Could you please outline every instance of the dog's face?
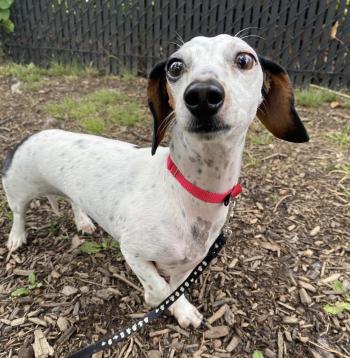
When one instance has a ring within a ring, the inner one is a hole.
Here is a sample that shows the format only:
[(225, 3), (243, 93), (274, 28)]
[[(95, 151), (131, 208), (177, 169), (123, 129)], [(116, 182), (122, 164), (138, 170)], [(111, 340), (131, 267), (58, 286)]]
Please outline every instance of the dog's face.
[(228, 35), (221, 35), (214, 38), (197, 37), (186, 43), (177, 51), (171, 55), (166, 64), (166, 76), (168, 87), (168, 93), (173, 99), (177, 123), (184, 130), (196, 134), (211, 134), (219, 135), (224, 132), (232, 130), (237, 130), (241, 131), (247, 128), (254, 117), (258, 107), (262, 100), (261, 90), (263, 82), (263, 73), (256, 53), (246, 42)]
[(196, 37), (183, 45), (165, 61), (161, 62), (151, 71), (148, 89), (149, 104), (154, 118), (154, 133), (152, 153), (154, 153), (164, 134), (170, 119), (175, 112), (177, 125), (191, 134), (208, 139), (220, 136), (233, 131), (241, 133), (245, 132), (256, 115), (271, 132), (279, 138), (295, 142), (303, 142), (308, 140), (307, 134), (294, 108), (294, 102), (292, 89), (288, 76), (282, 67), (264, 58), (258, 56), (252, 48), (244, 41), (238, 38), (227, 35), (220, 35), (212, 38), (204, 37)]

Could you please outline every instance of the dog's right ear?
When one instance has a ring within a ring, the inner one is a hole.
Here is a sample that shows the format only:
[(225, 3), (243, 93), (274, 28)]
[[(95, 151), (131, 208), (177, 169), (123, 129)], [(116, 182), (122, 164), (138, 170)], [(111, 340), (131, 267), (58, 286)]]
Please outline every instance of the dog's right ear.
[(294, 96), (291, 82), (285, 69), (278, 64), (273, 62), (265, 57), (259, 56), (259, 60), (264, 74), (264, 81), (262, 91), (264, 99), (257, 112), (257, 116), (267, 129), (276, 137), (288, 141), (298, 143), (307, 142), (309, 139), (308, 134), (294, 106)]
[(154, 155), (158, 146), (163, 138), (165, 134), (167, 128), (170, 123), (169, 116), (173, 110), (170, 104), (172, 102), (167, 90), (166, 71), (166, 61), (162, 61), (155, 66), (151, 71), (149, 75), (148, 82), (148, 87), (147, 91), (149, 107), (153, 116), (154, 125), (153, 126), (152, 153)]

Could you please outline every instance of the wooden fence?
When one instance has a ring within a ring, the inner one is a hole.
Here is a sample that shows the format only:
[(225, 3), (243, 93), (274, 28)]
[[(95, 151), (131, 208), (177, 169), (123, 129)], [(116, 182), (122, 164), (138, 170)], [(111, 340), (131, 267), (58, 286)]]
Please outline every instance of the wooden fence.
[(349, 0), (172, 0), (15, 0), (11, 15), (16, 27), (15, 32), (4, 39), (5, 47), (9, 55), (19, 62), (32, 62), (45, 66), (54, 61), (73, 62), (85, 65), (91, 65), (108, 73), (130, 72), (144, 75), (160, 58), (164, 58), (177, 47), (176, 43), (187, 40), (196, 35), (212, 36), (222, 33), (234, 34), (243, 29), (247, 29), (241, 35), (258, 35), (246, 37), (246, 41), (261, 53), (279, 62), (287, 68), (295, 84), (301, 86), (313, 83), (333, 88), (350, 87), (350, 10)]

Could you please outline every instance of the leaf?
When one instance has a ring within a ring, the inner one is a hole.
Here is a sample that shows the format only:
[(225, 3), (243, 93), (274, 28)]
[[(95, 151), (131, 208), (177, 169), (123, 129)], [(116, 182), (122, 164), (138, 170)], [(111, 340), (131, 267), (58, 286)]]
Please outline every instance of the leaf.
[[(8, 20), (4, 20), (0, 21), (0, 30), (2, 26), (2, 29), (3, 27), (5, 31), (9, 33), (13, 32), (14, 30), (14, 24), (11, 20), (7, 19)], [(10, 217), (11, 221), (12, 221), (12, 216)]]
[(337, 32), (339, 24), (339, 23), (337, 20), (333, 25), (330, 32), (330, 38), (332, 39), (336, 39), (337, 37)]
[(0, 0), (0, 9), (7, 9), (12, 5), (13, 1), (14, 0)]
[(11, 293), (11, 297), (20, 297), (29, 295), (29, 291), (28, 289), (23, 287), (24, 288), (19, 288), (15, 290)]
[(333, 109), (340, 107), (340, 103), (337, 101), (333, 101), (331, 102), (330, 103), (330, 107)]
[(333, 284), (334, 291), (335, 290), (340, 293), (341, 293), (345, 292), (342, 282), (341, 282), (337, 280), (337, 282), (336, 280)]
[(0, 20), (8, 20), (10, 15), (10, 11), (7, 9), (0, 9)]
[(264, 358), (264, 356), (262, 352), (258, 350), (255, 350), (252, 356), (252, 358)]
[(28, 285), (28, 289), (31, 290), (42, 287), (43, 284), (41, 283), (36, 283), (33, 285)]
[(350, 312), (350, 302), (345, 302), (339, 301), (334, 304), (335, 305), (330, 304), (326, 304), (323, 308), (326, 313), (332, 315), (336, 315), (341, 313), (345, 310), (349, 310)]
[(112, 249), (117, 250), (119, 251), (120, 249), (120, 245), (118, 241), (113, 239), (112, 240), (111, 245)]
[(108, 249), (109, 245), (109, 244), (107, 239), (103, 239), (102, 244), (103, 245), (101, 245), (104, 250)]
[(90, 254), (95, 254), (101, 251), (102, 250), (102, 246), (99, 244), (95, 242), (85, 242), (80, 246), (80, 250), (85, 253)]
[(34, 272), (31, 272), (28, 276), (28, 281), (29, 285), (34, 286), (35, 286), (36, 282), (36, 277)]

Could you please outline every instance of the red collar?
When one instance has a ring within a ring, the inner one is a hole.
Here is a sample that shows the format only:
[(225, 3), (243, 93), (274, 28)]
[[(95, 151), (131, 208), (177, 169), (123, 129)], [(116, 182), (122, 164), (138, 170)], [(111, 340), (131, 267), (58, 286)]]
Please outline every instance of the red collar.
[(233, 188), (228, 191), (224, 193), (220, 193), (210, 192), (202, 189), (193, 184), (187, 180), (179, 170), (169, 154), (167, 161), (167, 168), (185, 190), (198, 199), (205, 202), (212, 203), (223, 203), (228, 206), (230, 200), (228, 199), (237, 197), (242, 191), (242, 188), (240, 184), (236, 184)]

